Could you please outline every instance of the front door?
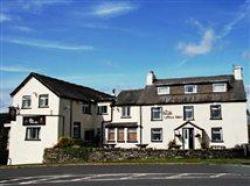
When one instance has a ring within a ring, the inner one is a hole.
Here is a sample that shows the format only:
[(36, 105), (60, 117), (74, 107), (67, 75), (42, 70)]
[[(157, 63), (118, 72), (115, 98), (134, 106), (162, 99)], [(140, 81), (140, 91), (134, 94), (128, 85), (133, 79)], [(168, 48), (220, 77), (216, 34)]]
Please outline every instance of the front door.
[(194, 129), (192, 128), (183, 128), (182, 132), (183, 140), (183, 149), (187, 150), (188, 149), (194, 149)]

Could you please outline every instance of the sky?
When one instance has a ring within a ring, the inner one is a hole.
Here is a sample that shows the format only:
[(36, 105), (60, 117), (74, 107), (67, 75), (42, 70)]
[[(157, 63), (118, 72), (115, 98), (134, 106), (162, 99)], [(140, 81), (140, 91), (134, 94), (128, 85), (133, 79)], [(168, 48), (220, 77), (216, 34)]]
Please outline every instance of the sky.
[(5, 111), (11, 102), (9, 94), (31, 71), (40, 73), (100, 90), (109, 93), (114, 88), (118, 90), (144, 87), (147, 71), (153, 70), (158, 78), (165, 78), (227, 74), (231, 74), (233, 64), (241, 65), (244, 70), (244, 81), (247, 91), (250, 95), (250, 0), (219, 0), (215, 1), (205, 0), (146, 0), (126, 1), (70, 0), (0, 0), (0, 105), (0, 112)]

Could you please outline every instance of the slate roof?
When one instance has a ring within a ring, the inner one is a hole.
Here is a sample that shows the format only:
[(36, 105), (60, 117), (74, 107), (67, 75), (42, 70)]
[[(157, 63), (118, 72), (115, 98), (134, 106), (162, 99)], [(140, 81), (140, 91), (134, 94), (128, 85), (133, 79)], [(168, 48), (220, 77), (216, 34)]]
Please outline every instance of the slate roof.
[(58, 96), (62, 98), (77, 100), (88, 102), (93, 101), (110, 101), (114, 99), (114, 97), (108, 94), (95, 90), (91, 88), (75, 84), (61, 80), (36, 73), (33, 72), (29, 74), (29, 76), (9, 95), (13, 96), (33, 77), (37, 79), (39, 81)]
[[(246, 101), (246, 96), (243, 81), (234, 79), (233, 75), (223, 75), (219, 76), (199, 77), (184, 78), (168, 79), (155, 79), (152, 86), (147, 86), (143, 89), (133, 90), (129, 90), (121, 91), (117, 98), (116, 105), (141, 105), (164, 104), (176, 104), (195, 103), (218, 102), (235, 102)], [(219, 93), (212, 92), (212, 84), (217, 82), (224, 82), (228, 84), (228, 88), (227, 92), (223, 92)], [(184, 94), (184, 84), (194, 84), (198, 85), (198, 93), (192, 94)], [(170, 86), (170, 95), (157, 95), (157, 87), (164, 85)]]
[(104, 126), (107, 128), (120, 128), (118, 127), (123, 128), (133, 128), (138, 127), (138, 126), (137, 122), (123, 122), (115, 123), (111, 122), (113, 123), (108, 123)]

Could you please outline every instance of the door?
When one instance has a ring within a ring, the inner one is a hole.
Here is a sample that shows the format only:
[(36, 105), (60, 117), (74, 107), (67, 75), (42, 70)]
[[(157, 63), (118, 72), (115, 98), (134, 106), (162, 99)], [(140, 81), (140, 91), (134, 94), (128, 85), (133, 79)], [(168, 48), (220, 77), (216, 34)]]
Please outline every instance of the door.
[(183, 128), (182, 134), (183, 138), (183, 149), (187, 150), (188, 149), (194, 149), (194, 129), (192, 128)]

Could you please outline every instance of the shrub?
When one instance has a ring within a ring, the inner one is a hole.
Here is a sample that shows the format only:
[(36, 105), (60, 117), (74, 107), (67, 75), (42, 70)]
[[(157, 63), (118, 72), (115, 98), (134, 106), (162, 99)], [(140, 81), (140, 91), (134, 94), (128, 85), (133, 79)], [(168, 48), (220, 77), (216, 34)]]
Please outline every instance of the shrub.
[(71, 147), (73, 144), (73, 140), (67, 137), (64, 137), (60, 138), (58, 143), (53, 147), (55, 148), (62, 148)]

